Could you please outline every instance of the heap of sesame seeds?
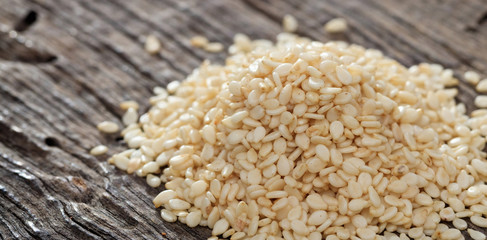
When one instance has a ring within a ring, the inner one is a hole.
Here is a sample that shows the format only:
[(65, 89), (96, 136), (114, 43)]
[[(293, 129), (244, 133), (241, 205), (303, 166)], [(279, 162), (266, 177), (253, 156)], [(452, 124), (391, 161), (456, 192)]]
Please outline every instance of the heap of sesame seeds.
[[(487, 205), (485, 180), (487, 175), (486, 154), (482, 151), (487, 133), (487, 110), (477, 110), (467, 117), (464, 104), (455, 104), (456, 89), (444, 87), (455, 80), (450, 71), (434, 64), (422, 64), (408, 68), (385, 56), (379, 51), (339, 42), (321, 43), (287, 33), (278, 34), (276, 44), (263, 40), (250, 41), (245, 35), (238, 34), (224, 66), (214, 65), (205, 62), (181, 83), (173, 82), (165, 89), (156, 87), (154, 96), (150, 98), (151, 109), (139, 117), (135, 108), (129, 106), (123, 120), (127, 127), (121, 132), (130, 149), (110, 157), (109, 162), (123, 170), (146, 178), (149, 185), (156, 188), (164, 183), (165, 189), (153, 200), (163, 219), (170, 222), (179, 221), (191, 227), (200, 225), (212, 228), (213, 239), (220, 237), (235, 239), (365, 239), (449, 239), (463, 239), (460, 230), (467, 229), (466, 218), (479, 227), (487, 227)], [(468, 229), (474, 239), (486, 239), (482, 233)], [(456, 229), (450, 228), (439, 221), (452, 221)]]

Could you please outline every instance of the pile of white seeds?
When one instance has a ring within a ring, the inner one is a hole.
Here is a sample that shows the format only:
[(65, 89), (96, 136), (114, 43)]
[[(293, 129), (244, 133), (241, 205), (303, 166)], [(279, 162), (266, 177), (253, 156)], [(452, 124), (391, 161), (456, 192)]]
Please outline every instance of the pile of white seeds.
[[(153, 201), (164, 220), (172, 222), (177, 220), (190, 226), (207, 226), (212, 229), (213, 239), (220, 237), (234, 239), (365, 239), (462, 239), (461, 230), (467, 229), (466, 218), (479, 227), (487, 227), (487, 187), (484, 182), (487, 175), (486, 153), (482, 151), (487, 133), (487, 110), (476, 110), (468, 118), (464, 104), (455, 104), (456, 89), (444, 87), (455, 80), (450, 71), (433, 64), (422, 64), (408, 68), (385, 56), (379, 51), (341, 42), (321, 43), (287, 33), (281, 33), (276, 44), (265, 40), (250, 41), (245, 35), (237, 35), (225, 65), (221, 66), (204, 63), (182, 82), (172, 82), (167, 89), (155, 88), (155, 96), (150, 98), (151, 109), (139, 117), (136, 109), (127, 104), (127, 112), (123, 119), (127, 127), (121, 132), (130, 149), (110, 157), (109, 162), (123, 170), (146, 178), (149, 185), (156, 188), (164, 183), (165, 189)], [(468, 228), (468, 233), (475, 239), (486, 239), (482, 233)], [(439, 221), (451, 221), (455, 228), (450, 228)]]

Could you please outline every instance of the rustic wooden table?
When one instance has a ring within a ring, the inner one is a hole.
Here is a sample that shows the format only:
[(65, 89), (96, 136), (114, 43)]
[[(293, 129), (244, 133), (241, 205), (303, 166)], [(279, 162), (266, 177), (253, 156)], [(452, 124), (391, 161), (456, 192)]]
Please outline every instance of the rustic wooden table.
[[(141, 178), (128, 175), (107, 164), (104, 157), (95, 158), (87, 153), (90, 148), (100, 143), (110, 145), (112, 153), (124, 147), (116, 135), (103, 135), (97, 131), (95, 125), (104, 119), (119, 122), (122, 112), (117, 106), (121, 100), (134, 99), (147, 108), (152, 87), (163, 86), (171, 80), (181, 80), (206, 58), (221, 63), (226, 53), (210, 54), (190, 46), (189, 39), (196, 34), (206, 35), (210, 40), (230, 45), (233, 34), (241, 32), (256, 38), (273, 39), (281, 30), (281, 18), (287, 13), (296, 16), (300, 23), (298, 34), (324, 41), (337, 38), (377, 49), (407, 65), (415, 64), (423, 61), (439, 63), (454, 70), (458, 74), (466, 70), (474, 70), (487, 75), (487, 0), (457, 1), (422, 1), (380, 0), (370, 1), (268, 0), (226, 1), (222, 0), (106, 1), (88, 0), (0, 0), (0, 239), (204, 239), (211, 234), (207, 228), (189, 228), (181, 224), (163, 222), (151, 201), (160, 189), (150, 189)], [(351, 29), (344, 35), (332, 36), (323, 32), (322, 27), (325, 22), (337, 16), (346, 17)], [(144, 37), (152, 33), (162, 40), (163, 49), (160, 54), (152, 56), (143, 51)], [(472, 109), (473, 87), (461, 82), (459, 99)]]

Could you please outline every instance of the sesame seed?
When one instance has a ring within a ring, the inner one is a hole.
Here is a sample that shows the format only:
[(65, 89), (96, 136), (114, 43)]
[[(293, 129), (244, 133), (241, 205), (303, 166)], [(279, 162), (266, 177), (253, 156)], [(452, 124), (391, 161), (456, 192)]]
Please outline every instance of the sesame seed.
[(310, 194), (312, 195), (308, 195), (308, 198), (307, 196), (306, 201), (311, 208), (314, 209), (322, 210), (326, 209), (327, 205), (320, 195), (316, 194)]
[(360, 198), (362, 195), (362, 186), (358, 183), (354, 181), (350, 181), (348, 184), (348, 191), (350, 195), (351, 198)]
[(136, 109), (132, 108), (129, 108), (123, 116), (122, 120), (124, 124), (124, 125), (129, 126), (127, 125), (133, 124), (137, 122), (138, 115)]
[(103, 121), (97, 125), (98, 130), (105, 133), (114, 133), (120, 130), (118, 126), (115, 122), (107, 121)]
[(173, 209), (176, 210), (185, 210), (190, 208), (190, 204), (187, 202), (183, 200), (179, 199), (172, 199), (168, 201), (168, 205)]
[(467, 229), (467, 231), (472, 239), (477, 240), (484, 240), (486, 239), (486, 235), (481, 232), (477, 231), (473, 229)]
[(190, 44), (194, 47), (202, 48), (206, 47), (206, 46), (209, 42), (207, 38), (203, 36), (199, 35), (195, 36), (190, 39)]
[(127, 157), (120, 155), (116, 155), (112, 158), (114, 159), (113, 162), (115, 166), (122, 170), (127, 170), (128, 166), (129, 160)]
[(176, 92), (179, 87), (181, 83), (178, 81), (172, 81), (167, 85), (167, 89), (168, 93), (172, 94), (176, 93)]
[(160, 177), (150, 174), (148, 174), (146, 178), (146, 181), (148, 185), (154, 188), (159, 187), (161, 183), (161, 181)]
[(406, 182), (400, 180), (397, 180), (390, 182), (387, 188), (389, 191), (400, 194), (405, 192), (407, 190), (408, 186)]
[(327, 22), (324, 27), (325, 31), (331, 33), (337, 33), (346, 31), (348, 27), (347, 26), (347, 22), (345, 19), (341, 18), (334, 18)]
[(315, 226), (323, 224), (326, 220), (328, 215), (326, 211), (320, 210), (316, 211), (314, 211), (309, 217), (307, 222), (310, 226), (311, 225)]
[(452, 223), (454, 227), (460, 230), (464, 230), (467, 229), (468, 225), (466, 221), (462, 219), (458, 218), (455, 218)]
[(479, 82), (480, 81), (480, 77), (478, 73), (473, 71), (468, 71), (464, 73), (464, 77), (467, 82), (473, 85), (477, 85)]
[(373, 240), (375, 237), (375, 232), (368, 228), (358, 228), (357, 230), (357, 234), (361, 239), (366, 240)]
[(161, 211), (161, 216), (165, 221), (170, 222), (175, 222), (177, 220), (177, 216), (175, 214), (168, 210), (164, 209), (162, 210)]
[(104, 145), (99, 145), (95, 147), (90, 150), (90, 154), (96, 156), (104, 154), (108, 151), (108, 148)]
[(291, 226), (294, 232), (302, 236), (305, 236), (309, 234), (309, 231), (304, 222), (298, 220), (294, 220), (291, 222)]
[(451, 240), (460, 239), (462, 237), (461, 232), (457, 229), (446, 229), (448, 230), (444, 231), (441, 233), (442, 239)]
[(224, 47), (225, 46), (221, 43), (217, 42), (210, 42), (204, 46), (205, 51), (213, 53), (215, 53), (223, 51)]
[(283, 19), (283, 25), (284, 31), (289, 32), (294, 32), (296, 31), (298, 27), (298, 23), (296, 19), (291, 15), (285, 15)]
[(280, 198), (286, 197), (288, 194), (287, 192), (283, 191), (271, 191), (273, 192), (269, 192), (265, 194), (265, 197), (269, 199)]
[(225, 219), (219, 219), (215, 224), (212, 231), (212, 235), (218, 235), (222, 234), (228, 229), (229, 225), (228, 221)]
[(127, 110), (130, 108), (133, 108), (137, 110), (139, 108), (139, 104), (137, 102), (133, 101), (123, 101), (125, 102), (121, 102), (119, 106), (120, 106), (121, 109), (126, 111)]
[(283, 63), (276, 67), (274, 71), (280, 76), (285, 76), (289, 74), (292, 68), (292, 64), (288, 63)]
[(344, 131), (344, 127), (342, 123), (339, 121), (335, 121), (331, 123), (330, 128), (330, 132), (333, 139), (338, 139), (342, 136)]
[(475, 97), (474, 102), (475, 106), (479, 108), (487, 108), (487, 95), (480, 95)]
[(361, 199), (354, 199), (349, 202), (349, 209), (354, 212), (359, 212), (368, 205), (368, 201)]
[(208, 183), (207, 183), (203, 180), (199, 180), (191, 184), (191, 188), (190, 196), (196, 197), (199, 196), (205, 192), (207, 192), (206, 191), (208, 187)]
[(159, 40), (156, 36), (152, 35), (150, 35), (146, 37), (145, 45), (144, 47), (146, 52), (147, 52), (150, 54), (156, 54), (160, 51), (161, 47), (161, 44)]
[(439, 213), (440, 216), (443, 221), (453, 221), (455, 218), (455, 213), (451, 207), (446, 208), (442, 209)]
[(244, 130), (234, 130), (228, 135), (227, 139), (229, 144), (237, 144), (241, 142), (244, 138), (246, 135), (248, 131)]
[(476, 85), (476, 91), (480, 93), (487, 93), (487, 78), (482, 80)]
[(342, 84), (347, 85), (351, 84), (353, 79), (352, 78), (351, 74), (344, 68), (340, 66), (339, 66), (335, 68), (337, 75), (338, 79)]
[(477, 226), (485, 228), (487, 227), (487, 219), (486, 219), (482, 217), (477, 215), (474, 215), (470, 217), (470, 221)]

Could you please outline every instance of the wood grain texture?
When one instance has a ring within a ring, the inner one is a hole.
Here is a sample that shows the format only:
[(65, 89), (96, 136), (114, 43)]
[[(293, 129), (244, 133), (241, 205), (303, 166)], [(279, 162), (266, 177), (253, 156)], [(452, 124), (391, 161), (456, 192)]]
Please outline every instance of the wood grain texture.
[[(387, 55), (406, 65), (410, 65), (425, 61), (438, 63), (453, 69), (458, 74), (466, 70), (475, 70), (487, 76), (487, 4), (486, 0), (458, 1), (422, 1), (378, 0), (372, 1), (266, 0), (226, 1), (216, 0), (112, 1), (80, 0), (65, 1), (51, 0), (0, 0), (0, 239), (206, 239), (211, 231), (203, 227), (189, 228), (181, 224), (163, 222), (151, 200), (161, 189), (148, 188), (143, 179), (128, 175), (107, 164), (104, 157), (95, 158), (87, 153), (91, 147), (101, 144), (109, 145), (111, 154), (125, 148), (116, 135), (99, 134), (95, 126), (99, 121), (110, 120), (120, 123), (122, 111), (117, 107), (120, 101), (130, 99), (138, 101), (146, 110), (152, 87), (163, 86), (173, 80), (181, 80), (205, 59), (222, 63), (226, 53), (210, 54), (190, 46), (189, 39), (196, 34), (203, 34), (213, 41), (220, 41), (228, 47), (234, 34), (241, 32), (255, 38), (275, 39), (275, 35), (281, 31), (281, 19), (285, 13), (293, 14), (300, 22), (298, 33), (322, 41), (341, 39), (382, 50)], [(350, 25), (350, 32), (337, 36), (324, 33), (321, 28), (325, 22), (337, 16), (345, 17)], [(150, 55), (143, 51), (144, 37), (152, 33), (162, 40), (163, 49), (159, 55)], [(459, 99), (472, 111), (475, 92), (471, 86), (461, 82)]]

